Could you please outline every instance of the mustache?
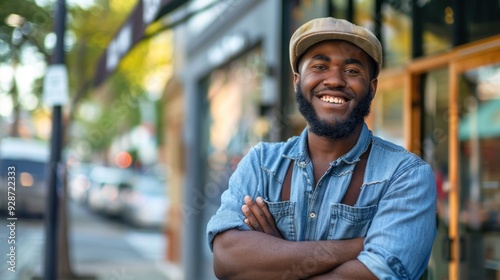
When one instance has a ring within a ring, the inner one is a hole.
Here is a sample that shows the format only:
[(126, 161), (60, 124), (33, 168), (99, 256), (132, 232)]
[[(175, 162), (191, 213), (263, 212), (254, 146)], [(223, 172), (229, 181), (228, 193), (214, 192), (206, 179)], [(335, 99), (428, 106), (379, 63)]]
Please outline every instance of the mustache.
[(323, 92), (338, 92), (343, 94), (349, 98), (349, 99), (353, 99), (356, 97), (351, 93), (347, 92), (341, 89), (333, 87), (328, 87), (329, 86), (320, 89), (312, 90), (310, 93), (311, 97), (315, 95), (319, 94)]

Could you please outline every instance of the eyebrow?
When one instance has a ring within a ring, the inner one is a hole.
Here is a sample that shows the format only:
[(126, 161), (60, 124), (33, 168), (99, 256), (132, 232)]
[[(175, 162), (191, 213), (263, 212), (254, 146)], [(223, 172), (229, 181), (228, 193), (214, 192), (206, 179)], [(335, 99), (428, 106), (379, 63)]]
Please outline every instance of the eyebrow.
[[(327, 56), (322, 54), (317, 54), (312, 57), (313, 60), (319, 60), (327, 62), (329, 62), (331, 61), (330, 57)], [(355, 58), (348, 58), (343, 62), (346, 64), (356, 64), (361, 66), (364, 67), (364, 64), (359, 60)]]
[(313, 56), (312, 59), (315, 60), (320, 60), (324, 61), (329, 62), (331, 61), (330, 57), (329, 57), (325, 55), (319, 54), (317, 54)]
[(353, 58), (349, 58), (345, 60), (345, 64), (356, 64), (361, 66), (364, 67), (364, 65), (360, 60)]

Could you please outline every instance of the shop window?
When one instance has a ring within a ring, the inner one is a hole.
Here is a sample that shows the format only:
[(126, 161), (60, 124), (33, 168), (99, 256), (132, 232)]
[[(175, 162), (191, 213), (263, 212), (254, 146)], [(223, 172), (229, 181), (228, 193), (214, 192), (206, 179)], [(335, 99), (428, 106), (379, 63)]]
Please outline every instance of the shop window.
[(354, 18), (353, 23), (367, 28), (373, 32), (374, 30), (374, 0), (358, 0), (354, 1)]
[(424, 160), (429, 163), (433, 170), (436, 180), (438, 231), (433, 248), (431, 259), (428, 271), (430, 279), (446, 279), (449, 277), (448, 272), (448, 263), (444, 257), (443, 252), (447, 252), (446, 242), (448, 234), (447, 229), (449, 223), (448, 196), (450, 185), (448, 181), (449, 175), (449, 123), (449, 72), (448, 68), (443, 68), (430, 71), (421, 76), (422, 94), (422, 137), (419, 151)]
[(239, 58), (234, 60), (224, 67), (213, 71), (210, 75), (207, 99), (209, 108), (208, 117), (210, 121), (209, 127), (210, 145), (214, 151), (220, 152), (225, 151), (232, 153), (240, 153), (260, 141), (264, 139), (269, 132), (269, 128), (264, 128), (260, 123), (260, 115), (263, 78), (265, 69), (262, 57), (262, 52), (260, 48), (257, 48)]
[(342, 0), (331, 0), (332, 10), (332, 16), (336, 18), (347, 19), (348, 19), (349, 15), (348, 14), (348, 2), (350, 1)]
[(403, 65), (411, 59), (411, 27), (412, 23), (411, 14), (411, 5), (410, 1), (395, 1), (387, 0), (383, 2), (381, 10), (382, 19), (382, 44), (384, 48), (384, 67), (386, 68)]
[(372, 110), (372, 118), (373, 130), (375, 135), (397, 144), (400, 145), (404, 145), (403, 124), (403, 103), (404, 93), (403, 86), (399, 88), (379, 89), (373, 101)]
[(289, 1), (293, 3), (292, 14), (292, 20), (297, 26), (292, 30), (294, 30), (304, 23), (310, 20), (315, 18), (328, 16), (327, 13), (327, 0), (295, 0), (293, 1)]
[(472, 41), (485, 38), (493, 35), (500, 34), (500, 1), (496, 0), (485, 0), (481, 1), (465, 1), (466, 5), (465, 10), (466, 16), (469, 41)]
[(463, 234), (468, 242), (465, 250), (466, 254), (465, 258), (470, 261), (461, 267), (461, 273), (465, 278), (490, 279), (496, 279), (500, 273), (500, 239), (498, 234), (500, 230), (500, 63), (469, 70), (460, 77), (459, 100), (460, 119), (459, 123), (460, 183), (460, 212), (459, 219), (462, 226)]
[[(201, 82), (200, 86), (206, 90), (206, 102), (203, 108), (202, 118), (203, 140), (203, 152), (205, 164), (205, 181), (204, 192), (215, 199), (219, 198), (221, 193), (225, 190), (230, 176), (241, 159), (251, 147), (261, 141), (268, 141), (271, 130), (271, 120), (266, 115), (261, 102), (263, 80), (265, 73), (262, 48), (258, 46), (223, 66), (214, 70)], [(219, 205), (219, 202), (215, 201), (212, 205)]]
[(422, 24), (423, 36), (423, 55), (429, 55), (439, 53), (452, 48), (452, 27), (456, 17), (449, 1), (435, 0), (428, 0), (426, 1), (417, 1), (416, 5), (421, 11), (421, 16), (416, 24)]
[(422, 126), (422, 140), (420, 149), (420, 153), (425, 161), (429, 163), (433, 169), (436, 177), (436, 181), (438, 197), (438, 210), (439, 218), (448, 224), (448, 217), (445, 215), (447, 206), (448, 176), (448, 163), (449, 155), (448, 151), (449, 141), (449, 132), (448, 128), (449, 124), (449, 86), (448, 82), (449, 70), (446, 68), (431, 71), (422, 76), (423, 87)]

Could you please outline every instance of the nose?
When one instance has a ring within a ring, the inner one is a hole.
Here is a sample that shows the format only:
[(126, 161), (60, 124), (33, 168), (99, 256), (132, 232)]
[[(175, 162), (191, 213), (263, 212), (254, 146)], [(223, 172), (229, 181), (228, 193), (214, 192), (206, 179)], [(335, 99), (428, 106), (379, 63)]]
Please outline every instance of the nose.
[(325, 76), (323, 80), (323, 84), (326, 86), (335, 88), (344, 87), (346, 86), (346, 81), (345, 81), (343, 73), (338, 69), (330, 69), (329, 71), (325, 73)]

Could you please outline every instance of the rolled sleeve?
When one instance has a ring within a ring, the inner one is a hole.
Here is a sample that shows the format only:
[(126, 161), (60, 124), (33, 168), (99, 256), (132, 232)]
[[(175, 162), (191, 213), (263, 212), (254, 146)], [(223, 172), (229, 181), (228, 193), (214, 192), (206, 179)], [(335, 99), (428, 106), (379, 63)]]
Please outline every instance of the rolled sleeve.
[(379, 204), (378, 211), (366, 236), (364, 249), (358, 257), (358, 260), (380, 279), (416, 279), (426, 270), (436, 233), (436, 188), (432, 169), (426, 164), (419, 164), (398, 175), (390, 183), (386, 193)]
[[(207, 233), (209, 245), (211, 250), (213, 251), (213, 240), (217, 234), (231, 229), (246, 230), (250, 230), (248, 226), (243, 222), (244, 218), (245, 218), (241, 211), (241, 207), (243, 204), (243, 197), (241, 200), (235, 197), (233, 198), (227, 198), (231, 205), (227, 204), (224, 204), (224, 196), (228, 196), (230, 194), (226, 194), (227, 190), (223, 195), (222, 204), (221, 206), (215, 215), (213, 215), (207, 225)], [(241, 201), (236, 208), (236, 201)]]
[(228, 189), (224, 191), (221, 197), (221, 204), (215, 215), (213, 215), (208, 223), (206, 232), (210, 249), (213, 251), (213, 241), (216, 235), (220, 233), (231, 229), (246, 230), (251, 229), (243, 222), (245, 218), (241, 209), (244, 203), (244, 196), (249, 195), (254, 198), (261, 195), (259, 189), (259, 182), (262, 182), (260, 171), (259, 156), (259, 148), (256, 146), (250, 150), (248, 154), (241, 160), (229, 181)]

